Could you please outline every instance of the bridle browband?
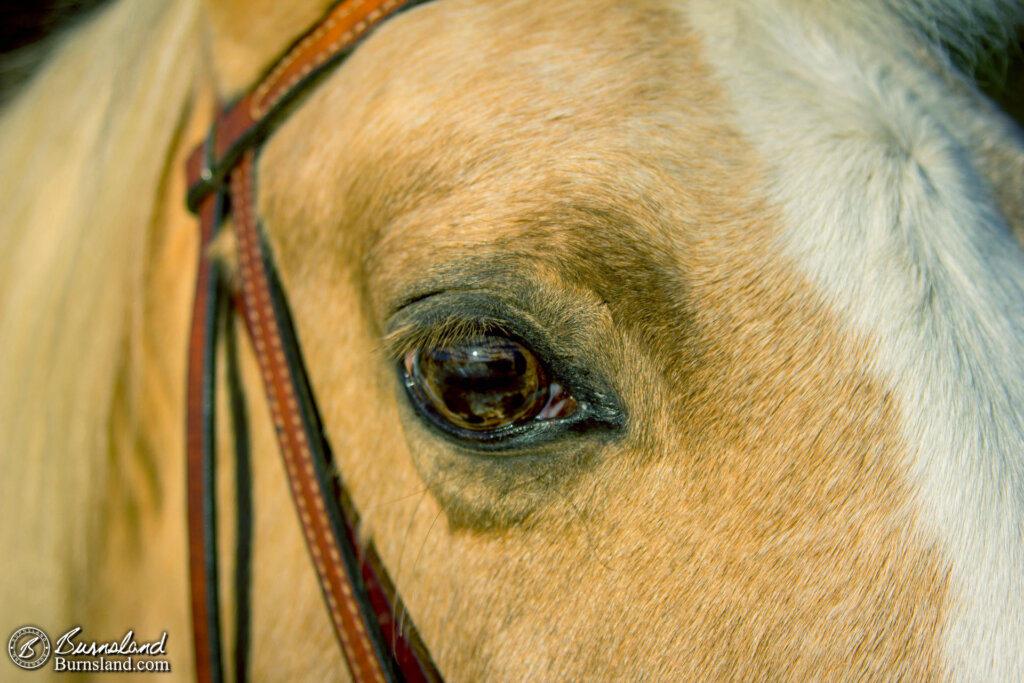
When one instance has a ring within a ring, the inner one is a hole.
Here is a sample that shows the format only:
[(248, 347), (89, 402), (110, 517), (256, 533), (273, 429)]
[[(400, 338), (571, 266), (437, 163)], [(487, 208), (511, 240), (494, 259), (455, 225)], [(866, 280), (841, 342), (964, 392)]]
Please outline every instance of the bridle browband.
[[(249, 568), (251, 552), (251, 501), (247, 428), (238, 375), (234, 332), (226, 312), (230, 307), (242, 316), (257, 358), (289, 484), (332, 623), (354, 681), (436, 681), (441, 679), (409, 619), (396, 620), (402, 608), (372, 544), (362, 544), (357, 536), (358, 516), (334, 464), (313, 396), (284, 294), (256, 213), (256, 158), (264, 141), (291, 110), (291, 105), (385, 19), (424, 0), (347, 0), (340, 3), (284, 54), (258, 83), (233, 105), (221, 107), (206, 139), (189, 157), (187, 205), (200, 219), (201, 235), (197, 280), (190, 333), (187, 387), (187, 472), (190, 581), (196, 670), (199, 681), (221, 681), (224, 675), (219, 608), (216, 523), (215, 386), (218, 337), (223, 327), (227, 332), (229, 402), (235, 434), (236, 541), (234, 678), (247, 679)], [(233, 216), (240, 286), (231, 293), (211, 246), (227, 216)]]

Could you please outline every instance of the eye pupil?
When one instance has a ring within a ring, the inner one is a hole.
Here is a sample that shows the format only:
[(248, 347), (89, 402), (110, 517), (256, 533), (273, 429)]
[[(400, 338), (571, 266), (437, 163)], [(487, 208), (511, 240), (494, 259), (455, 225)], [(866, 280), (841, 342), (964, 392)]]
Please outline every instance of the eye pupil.
[[(539, 416), (552, 401), (552, 386), (560, 390), (559, 385), (551, 383), (543, 366), (535, 354), (523, 344), (508, 338), (494, 335), (484, 335), (450, 346), (421, 348), (408, 352), (405, 358), (406, 381), (413, 396), (424, 408), (444, 421), (464, 430), (487, 431), (530, 420)], [(569, 404), (562, 400), (562, 409)]]

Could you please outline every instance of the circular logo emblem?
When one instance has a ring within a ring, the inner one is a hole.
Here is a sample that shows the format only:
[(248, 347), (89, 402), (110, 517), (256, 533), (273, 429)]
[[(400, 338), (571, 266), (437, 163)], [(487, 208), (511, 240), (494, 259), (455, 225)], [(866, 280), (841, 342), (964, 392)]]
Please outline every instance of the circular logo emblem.
[(11, 660), (18, 666), (27, 670), (37, 669), (44, 665), (51, 655), (51, 645), (47, 636), (41, 629), (31, 626), (25, 626), (15, 631), (9, 639), (8, 650)]

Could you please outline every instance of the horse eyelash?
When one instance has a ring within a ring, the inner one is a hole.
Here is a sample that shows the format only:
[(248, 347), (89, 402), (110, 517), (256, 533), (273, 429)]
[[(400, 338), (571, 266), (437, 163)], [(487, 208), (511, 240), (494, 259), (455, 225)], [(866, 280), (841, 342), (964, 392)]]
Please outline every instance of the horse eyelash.
[(446, 319), (425, 325), (418, 325), (414, 323), (405, 324), (385, 336), (381, 345), (386, 357), (393, 362), (398, 362), (409, 352), (420, 348), (453, 346), (486, 334), (510, 335), (503, 323), (497, 321), (476, 319), (470, 320), (460, 317), (452, 316)]

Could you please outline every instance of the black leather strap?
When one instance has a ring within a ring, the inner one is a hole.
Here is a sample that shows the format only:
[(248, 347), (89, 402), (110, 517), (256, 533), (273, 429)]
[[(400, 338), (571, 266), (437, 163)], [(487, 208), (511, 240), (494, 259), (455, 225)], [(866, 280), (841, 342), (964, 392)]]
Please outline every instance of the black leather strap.
[(252, 488), (250, 438), (247, 408), (239, 368), (234, 306), (226, 317), (227, 385), (235, 451), (236, 542), (234, 584), (235, 622), (235, 644), (233, 660), (236, 682), (248, 681), (248, 664), (250, 632), (252, 533)]

